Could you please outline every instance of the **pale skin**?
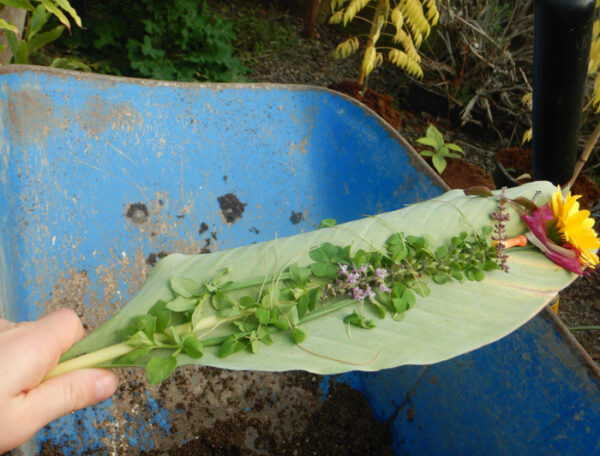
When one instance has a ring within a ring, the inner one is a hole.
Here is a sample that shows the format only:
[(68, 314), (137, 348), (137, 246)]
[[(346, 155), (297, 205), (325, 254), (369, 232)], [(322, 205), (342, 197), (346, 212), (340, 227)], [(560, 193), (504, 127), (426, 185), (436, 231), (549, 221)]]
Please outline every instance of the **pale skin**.
[(46, 380), (42, 380), (54, 367), (63, 353), (84, 336), (84, 329), (78, 316), (71, 310), (63, 308), (55, 311), (33, 322), (14, 323), (0, 318), (0, 454), (17, 447), (33, 436), (37, 431), (50, 422), (66, 414), (102, 401), (111, 396), (117, 389), (119, 379), (109, 370), (92, 368), (75, 370)]

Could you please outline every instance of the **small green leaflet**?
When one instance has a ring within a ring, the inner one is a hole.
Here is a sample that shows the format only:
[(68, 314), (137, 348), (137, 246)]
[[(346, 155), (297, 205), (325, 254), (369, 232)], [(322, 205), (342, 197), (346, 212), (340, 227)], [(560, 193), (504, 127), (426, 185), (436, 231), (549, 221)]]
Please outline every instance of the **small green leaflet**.
[(158, 384), (170, 376), (177, 366), (177, 360), (175, 356), (170, 356), (167, 358), (154, 357), (150, 359), (146, 365), (146, 373), (148, 380), (151, 385)]

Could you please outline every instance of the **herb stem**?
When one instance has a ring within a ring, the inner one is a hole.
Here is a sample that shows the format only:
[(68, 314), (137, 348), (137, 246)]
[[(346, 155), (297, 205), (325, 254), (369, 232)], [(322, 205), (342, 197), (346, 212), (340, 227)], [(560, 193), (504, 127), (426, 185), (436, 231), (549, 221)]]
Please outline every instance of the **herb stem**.
[(48, 373), (44, 378), (44, 380), (72, 371), (79, 369), (93, 367), (102, 364), (131, 352), (135, 348), (125, 343), (120, 343), (99, 350), (76, 357), (60, 363), (55, 366), (53, 370)]
[[(328, 304), (326, 304), (311, 312), (301, 319), (299, 320), (298, 325), (301, 325), (317, 319), (321, 317), (335, 312), (355, 303), (356, 302), (352, 299), (347, 298), (334, 301)], [(220, 345), (230, 336), (226, 335), (224, 336), (218, 336), (201, 340), (204, 347), (209, 346)], [(251, 332), (248, 332), (244, 334), (245, 336)]]
[[(87, 353), (57, 364), (52, 371), (45, 376), (44, 380), (78, 369), (87, 368), (104, 365), (108, 362), (130, 353), (136, 348), (123, 342), (93, 352)], [(197, 322), (193, 331), (198, 331), (210, 328), (218, 324), (221, 320), (217, 316), (213, 315), (204, 318)], [(191, 332), (191, 323), (187, 322), (173, 327), (178, 336)], [(155, 334), (155, 339), (160, 345), (170, 341), (164, 334)]]

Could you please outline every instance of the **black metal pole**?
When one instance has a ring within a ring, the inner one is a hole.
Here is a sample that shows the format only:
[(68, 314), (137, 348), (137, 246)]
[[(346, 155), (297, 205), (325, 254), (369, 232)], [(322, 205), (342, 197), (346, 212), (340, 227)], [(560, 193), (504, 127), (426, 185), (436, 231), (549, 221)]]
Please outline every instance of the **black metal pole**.
[(595, 0), (536, 0), (535, 8), (534, 61), (533, 96), (533, 166), (534, 178), (538, 180), (548, 180), (556, 184), (565, 184), (571, 177), (576, 159), (578, 138), (584, 99), (584, 93), (589, 57)]

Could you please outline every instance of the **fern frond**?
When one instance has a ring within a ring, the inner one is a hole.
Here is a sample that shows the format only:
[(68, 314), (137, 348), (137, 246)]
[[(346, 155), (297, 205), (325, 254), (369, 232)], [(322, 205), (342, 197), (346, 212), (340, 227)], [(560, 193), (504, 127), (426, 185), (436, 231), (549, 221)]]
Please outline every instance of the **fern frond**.
[(435, 0), (424, 0), (423, 3), (427, 8), (427, 10), (428, 10), (426, 15), (427, 19), (431, 25), (431, 26), (435, 26), (437, 23), (439, 19), (439, 13)]
[(522, 137), (522, 144), (524, 144), (532, 140), (532, 135), (533, 131), (531, 127), (524, 132), (524, 133)]
[(600, 75), (597, 75), (595, 79), (594, 80), (594, 86), (591, 103), (596, 109), (595, 113), (599, 113), (600, 111)]
[(362, 71), (367, 78), (370, 73), (376, 68), (377, 53), (375, 50), (374, 46), (369, 46), (365, 51), (362, 63)]
[(402, 11), (408, 26), (413, 36), (413, 40), (418, 48), (419, 48), (423, 38), (426, 38), (430, 32), (430, 26), (428, 21), (424, 14), (422, 3), (418, 0), (402, 0)]
[(419, 63), (421, 62), (421, 58), (410, 35), (403, 30), (398, 30), (392, 39), (392, 42), (402, 44), (404, 51), (409, 57)]
[(330, 7), (331, 11), (335, 11), (339, 8), (343, 8), (341, 7), (349, 0), (331, 0), (330, 5)]
[(529, 109), (533, 108), (532, 107), (532, 96), (533, 96), (532, 92), (529, 92), (522, 96), (521, 100), (521, 104)]
[(341, 59), (345, 58), (357, 51), (360, 45), (359, 39), (356, 37), (351, 37), (338, 45), (334, 53), (335, 57)]
[(369, 0), (350, 0), (350, 2), (346, 8), (344, 13), (343, 20), (344, 26), (348, 25), (348, 22), (352, 21), (357, 14), (371, 1)]
[(421, 68), (419, 64), (410, 58), (408, 54), (402, 51), (395, 49), (391, 49), (389, 52), (388, 57), (391, 62), (403, 70), (410, 75), (419, 79), (423, 78), (423, 73)]
[(344, 12), (344, 10), (342, 9), (337, 11), (330, 17), (330, 18), (328, 22), (330, 24), (339, 24), (342, 20)]
[(384, 58), (383, 59), (383, 54), (380, 52), (376, 52), (375, 67), (376, 68), (383, 64)]
[(392, 10), (390, 16), (391, 21), (394, 26), (395, 27), (397, 32), (401, 30), (403, 26), (404, 22), (404, 17), (401, 11), (400, 6), (398, 3)]
[(590, 75), (595, 73), (600, 65), (600, 21), (594, 21), (593, 29), (592, 40), (589, 59), (588, 70), (588, 74)]

